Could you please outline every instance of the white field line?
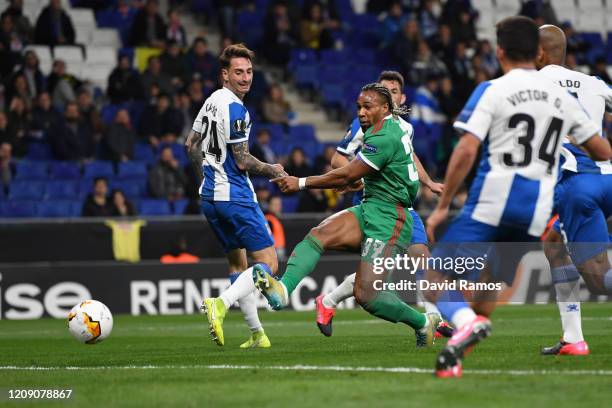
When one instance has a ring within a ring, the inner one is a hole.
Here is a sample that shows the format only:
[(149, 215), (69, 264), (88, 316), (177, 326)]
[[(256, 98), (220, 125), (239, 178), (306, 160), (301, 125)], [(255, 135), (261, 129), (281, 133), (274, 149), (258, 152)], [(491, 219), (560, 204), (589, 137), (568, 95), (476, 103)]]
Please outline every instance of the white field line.
[[(78, 366), (56, 367), (32, 366), (0, 366), (0, 371), (93, 371), (116, 370), (147, 370), (170, 369), (194, 369), (247, 370), (303, 371), (361, 372), (387, 373), (432, 374), (432, 369), (416, 367), (371, 367), (359, 366), (355, 367), (345, 366), (324, 366), (302, 365), (285, 366), (279, 365), (271, 366), (249, 365), (144, 365), (140, 366), (134, 365), (127, 366)], [(501, 370), (469, 369), (462, 371), (467, 374), (482, 375), (536, 376), (547, 375), (573, 375), (612, 376), (612, 370)]]

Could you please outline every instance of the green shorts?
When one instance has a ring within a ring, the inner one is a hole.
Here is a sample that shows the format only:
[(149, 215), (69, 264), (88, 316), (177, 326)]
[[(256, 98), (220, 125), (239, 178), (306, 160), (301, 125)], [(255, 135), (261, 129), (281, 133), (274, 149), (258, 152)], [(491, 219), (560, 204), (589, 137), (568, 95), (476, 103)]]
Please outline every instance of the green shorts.
[(365, 201), (360, 204), (347, 209), (355, 215), (359, 223), (363, 235), (362, 246), (362, 259), (371, 261), (374, 258), (383, 256), (388, 257), (405, 251), (410, 245), (412, 238), (413, 220), (411, 215), (409, 209), (398, 205), (393, 205), (376, 201)]

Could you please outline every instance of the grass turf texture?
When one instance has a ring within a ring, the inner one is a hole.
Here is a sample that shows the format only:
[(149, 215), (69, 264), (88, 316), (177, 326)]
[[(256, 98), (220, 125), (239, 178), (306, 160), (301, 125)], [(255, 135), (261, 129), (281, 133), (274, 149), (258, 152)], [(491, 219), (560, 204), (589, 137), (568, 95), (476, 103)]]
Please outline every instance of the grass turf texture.
[[(225, 327), (225, 348), (212, 343), (202, 316), (115, 316), (115, 328), (110, 338), (97, 345), (81, 345), (71, 338), (65, 321), (48, 319), (33, 321), (0, 321), (0, 390), (0, 405), (17, 405), (6, 400), (7, 388), (72, 388), (75, 396), (71, 402), (19, 402), (18, 406), (58, 406), (64, 404), (79, 406), (93, 403), (108, 406), (269, 406), (433, 406), (572, 406), (607, 406), (612, 379), (612, 348), (610, 342), (612, 327), (609, 304), (583, 304), (583, 328), (591, 349), (591, 355), (584, 357), (547, 357), (539, 355), (539, 347), (557, 342), (560, 325), (556, 305), (499, 307), (493, 318), (493, 336), (476, 348), (464, 364), (464, 370), (500, 370), (465, 373), (462, 379), (440, 380), (427, 373), (339, 371), (260, 368), (266, 366), (292, 366), (297, 365), (351, 367), (415, 367), (432, 370), (436, 354), (445, 340), (439, 341), (432, 350), (415, 350), (413, 331), (403, 325), (395, 325), (372, 318), (362, 310), (337, 311), (333, 337), (324, 339), (315, 326), (314, 313), (278, 312), (262, 312), (261, 317), (274, 347), (266, 350), (241, 350), (237, 346), (249, 336), (239, 311), (233, 311), (227, 317)], [(32, 367), (105, 367), (104, 369), (35, 371), (9, 370), (5, 366)], [(590, 371), (579, 375), (541, 374), (543, 370)], [(243, 369), (204, 367), (210, 365), (260, 366)]]

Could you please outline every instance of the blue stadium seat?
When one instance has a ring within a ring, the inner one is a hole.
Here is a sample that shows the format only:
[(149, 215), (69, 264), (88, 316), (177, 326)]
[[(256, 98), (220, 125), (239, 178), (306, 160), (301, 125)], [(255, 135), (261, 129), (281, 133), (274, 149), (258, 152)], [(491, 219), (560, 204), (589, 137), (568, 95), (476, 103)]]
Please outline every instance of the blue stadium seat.
[(303, 64), (296, 67), (294, 74), (295, 83), (298, 88), (311, 88), (316, 87), (319, 82), (318, 73), (318, 65), (309, 65)]
[(6, 201), (4, 202), (0, 202), (0, 216), (5, 217), (13, 218), (14, 217), (34, 217), (36, 213), (36, 209), (35, 202), (31, 201)]
[(139, 204), (139, 214), (144, 216), (151, 215), (171, 215), (171, 209), (169, 204), (167, 200), (161, 199), (142, 199)]
[(152, 148), (149, 144), (143, 143), (136, 143), (134, 150), (134, 160), (144, 162), (148, 164), (151, 164), (155, 162), (155, 155)]
[(53, 154), (50, 147), (48, 143), (42, 142), (29, 142), (27, 147), (27, 151), (24, 157), (25, 159), (34, 160), (49, 160), (53, 159)]
[(54, 180), (46, 183), (44, 196), (46, 200), (77, 200), (80, 198), (79, 193), (79, 182), (72, 180), (61, 180), (63, 181)]
[(123, 105), (115, 104), (109, 104), (103, 106), (100, 112), (100, 116), (102, 120), (105, 124), (109, 125), (113, 122), (118, 111), (124, 107)]
[(10, 184), (9, 189), (9, 196), (10, 200), (28, 200), (39, 201), (43, 198), (45, 190), (45, 183), (38, 181), (15, 181)]
[(320, 63), (326, 65), (331, 64), (336, 65), (340, 65), (345, 63), (347, 59), (347, 53), (343, 51), (333, 50), (322, 50), (320, 53)]
[(81, 175), (81, 170), (79, 164), (75, 162), (65, 161), (58, 161), (56, 162), (52, 162), (50, 166), (50, 175), (51, 179), (58, 180), (76, 180), (80, 179)]
[(147, 191), (147, 180), (145, 179), (137, 180), (134, 179), (130, 180), (118, 180), (113, 182), (111, 186), (112, 189), (118, 189), (122, 191), (127, 198), (132, 199), (136, 199), (140, 197), (145, 196)]
[(260, 9), (255, 11), (243, 10), (238, 13), (236, 23), (237, 27), (240, 27), (240, 39), (244, 42), (251, 48), (258, 48), (262, 41), (264, 33), (263, 26), (264, 13)]
[(119, 163), (118, 168), (118, 178), (123, 180), (130, 179), (141, 179), (147, 177), (147, 166), (145, 162), (130, 161), (126, 162)]
[(298, 66), (305, 65), (316, 66), (318, 59), (316, 51), (312, 49), (292, 49), (290, 55), (290, 60), (288, 66), (291, 71), (295, 70)]
[(258, 125), (252, 129), (250, 135), (250, 139), (256, 140), (257, 130), (262, 129), (266, 129), (270, 133), (271, 141), (281, 141), (285, 140), (285, 132), (282, 125), (278, 124), (265, 124), (261, 125)]
[(94, 161), (84, 165), (84, 178), (89, 179), (93, 179), (99, 177), (112, 178), (114, 175), (114, 171), (112, 162), (106, 161)]
[(289, 138), (292, 143), (299, 142), (301, 143), (302, 141), (306, 142), (311, 141), (316, 141), (315, 129), (314, 126), (306, 124), (300, 125), (294, 125), (289, 128)]
[(81, 203), (78, 201), (72, 201), (59, 200), (55, 201), (48, 201), (37, 203), (36, 208), (36, 216), (41, 217), (72, 217), (80, 214), (81, 207)]
[(287, 196), (282, 196), (281, 201), (282, 199), (282, 205), (283, 213), (296, 213), (299, 202), (299, 195), (295, 194), (297, 195)]
[(78, 186), (79, 197), (80, 199), (84, 199), (88, 196), (87, 195), (93, 192), (93, 181), (88, 179), (83, 179), (79, 181), (78, 180), (79, 188)]
[(323, 102), (325, 106), (334, 106), (339, 107), (343, 105), (344, 101), (344, 91), (345, 87), (341, 85), (332, 83), (325, 86), (322, 90), (322, 96)]
[(16, 167), (16, 173), (15, 180), (43, 180), (47, 179), (48, 175), (48, 163), (39, 161), (31, 161), (23, 160), (17, 162)]
[(318, 76), (317, 88), (324, 88), (332, 84), (337, 84), (342, 83), (346, 80), (347, 74), (346, 76), (347, 70), (344, 66), (330, 65), (324, 65), (319, 69)]
[(180, 199), (182, 200), (178, 200), (174, 201), (173, 206), (174, 214), (177, 215), (183, 215), (189, 203), (189, 199)]

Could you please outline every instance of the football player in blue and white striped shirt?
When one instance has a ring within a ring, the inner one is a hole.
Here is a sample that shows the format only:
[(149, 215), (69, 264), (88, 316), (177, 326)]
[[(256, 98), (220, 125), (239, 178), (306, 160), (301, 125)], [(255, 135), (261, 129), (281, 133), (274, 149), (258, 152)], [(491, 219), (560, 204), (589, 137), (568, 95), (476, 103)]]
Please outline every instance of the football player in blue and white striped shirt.
[[(264, 264), (271, 273), (276, 274), (278, 263), (273, 241), (263, 214), (259, 206), (248, 173), (273, 178), (286, 174), (280, 164), (266, 164), (256, 159), (249, 153), (248, 140), (251, 127), (251, 120), (242, 100), (250, 88), (253, 77), (252, 59), (254, 54), (242, 44), (228, 46), (219, 58), (224, 87), (216, 91), (205, 101), (194, 122), (192, 130), (186, 143), (190, 156), (196, 167), (202, 169), (203, 177), (200, 189), (202, 211), (226, 253), (229, 265), (230, 281), (234, 281), (241, 272), (247, 269), (247, 251), (255, 262)], [(251, 294), (238, 300), (252, 335), (240, 348), (271, 347), (258, 318), (255, 294)], [(217, 299), (205, 299), (202, 307), (208, 318), (213, 339), (220, 345), (225, 345), (222, 327), (223, 317), (233, 302), (225, 301), (223, 294)]]
[[(565, 139), (561, 152), (561, 173), (555, 189), (555, 205), (559, 218), (545, 238), (544, 250), (549, 261), (562, 323), (563, 334), (560, 342), (551, 347), (543, 348), (542, 355), (589, 355), (589, 349), (582, 332), (579, 294), (580, 288), (579, 279), (581, 274), (592, 293), (601, 294), (612, 294), (612, 271), (606, 251), (609, 246), (609, 236), (606, 219), (612, 215), (612, 165), (609, 160), (595, 162), (580, 148)], [(598, 133), (602, 133), (602, 123), (605, 110), (612, 111), (612, 90), (603, 80), (562, 67), (565, 61), (566, 39), (563, 31), (555, 25), (540, 26), (540, 54), (536, 62), (542, 76), (556, 82), (577, 99), (598, 127)], [(567, 241), (570, 252), (568, 256), (562, 237)]]

